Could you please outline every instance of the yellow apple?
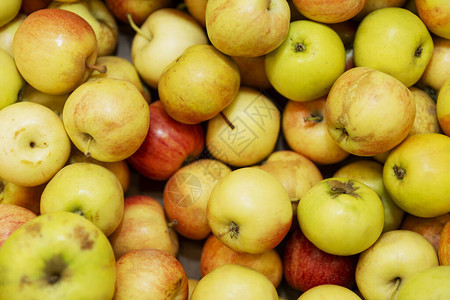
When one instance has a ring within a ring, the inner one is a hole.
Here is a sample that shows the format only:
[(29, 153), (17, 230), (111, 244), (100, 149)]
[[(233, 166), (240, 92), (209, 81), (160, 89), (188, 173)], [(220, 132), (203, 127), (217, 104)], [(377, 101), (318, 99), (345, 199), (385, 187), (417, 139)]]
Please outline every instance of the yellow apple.
[(0, 27), (1, 27), (8, 23), (12, 20), (19, 14), (22, 2), (22, 0), (4, 0), (0, 2)]
[(446, 39), (450, 39), (450, 2), (446, 0), (415, 0), (416, 9), (420, 18), (425, 24), (430, 31), (436, 35), (442, 37)]
[(40, 203), (41, 195), (45, 187), (46, 183), (36, 186), (30, 187), (26, 187), (20, 186), (8, 181), (6, 181), (0, 178), (0, 204), (10, 204), (20, 206), (25, 208), (31, 211), (36, 214), (40, 214)]
[(433, 53), (429, 62), (423, 74), (418, 83), (427, 87), (431, 87), (433, 89), (437, 92), (441, 89), (446, 79), (450, 77), (450, 39), (447, 39), (436, 36), (433, 37), (434, 48)]
[(198, 279), (190, 278), (188, 278), (188, 289), (189, 291), (187, 300), (191, 300), (192, 294), (199, 281)]
[(12, 56), (13, 56), (13, 41), (15, 33), (20, 25), (24, 20), (27, 16), (27, 15), (23, 13), (19, 13), (16, 17), (5, 25), (1, 27), (0, 28), (0, 48), (1, 48), (5, 50)]
[(448, 136), (450, 136), (450, 76), (444, 83), (442, 87), (439, 92), (436, 104), (436, 111), (439, 124), (444, 133)]
[(408, 300), (441, 299), (446, 299), (450, 294), (450, 286), (448, 283), (450, 280), (450, 266), (435, 266), (419, 272), (410, 277), (401, 287), (398, 293), (397, 300)]
[(349, 289), (338, 285), (324, 284), (325, 285), (320, 285), (312, 288), (301, 294), (297, 300), (317, 300), (321, 299), (332, 300), (362, 300), (356, 293)]
[(441, 131), (437, 116), (436, 107), (436, 102), (424, 91), (416, 87), (410, 87), (410, 90), (414, 98), (416, 109), (416, 113), (414, 122), (412, 127), (409, 133), (411, 135), (422, 133), (440, 133)]
[(189, 13), (204, 27), (206, 27), (205, 15), (207, 2), (209, 0), (185, 0), (184, 2)]
[(366, 0), (342, 0), (328, 1), (306, 0), (292, 0), (293, 4), (302, 15), (311, 20), (324, 23), (338, 23), (346, 21), (352, 18), (360, 12), (363, 8), (365, 6)]
[(257, 89), (263, 90), (267, 90), (272, 87), (270, 82), (267, 77), (265, 69), (265, 56), (253, 57), (244, 57), (232, 56), (238, 67), (240, 73), (241, 81), (241, 85), (251, 87)]
[(12, 56), (4, 49), (0, 48), (0, 63), (2, 67), (0, 69), (0, 110), (5, 107), (18, 101), (21, 100), (24, 86), (25, 82), (22, 77), (17, 68), (14, 60)]
[(42, 92), (36, 89), (26, 82), (23, 89), (22, 101), (27, 102), (32, 102), (40, 104), (47, 107), (53, 111), (61, 118), (65, 102), (71, 93), (57, 95), (53, 95)]

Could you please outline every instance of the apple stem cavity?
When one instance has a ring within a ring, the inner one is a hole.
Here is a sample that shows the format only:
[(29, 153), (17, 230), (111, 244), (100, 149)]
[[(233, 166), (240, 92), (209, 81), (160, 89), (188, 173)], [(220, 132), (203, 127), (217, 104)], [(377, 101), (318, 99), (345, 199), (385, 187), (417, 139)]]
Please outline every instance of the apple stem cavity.
[(423, 49), (421, 46), (419, 47), (415, 50), (414, 56), (417, 58), (418, 58), (422, 55)]
[(336, 180), (331, 180), (327, 183), (330, 187), (330, 193), (333, 198), (335, 198), (342, 194), (345, 194), (358, 198), (361, 196), (355, 192), (360, 188), (354, 186), (354, 182), (350, 180), (345, 182), (340, 181)]
[(72, 211), (72, 212), (83, 217), (85, 217), (85, 216), (82, 210), (78, 208)]
[(89, 150), (91, 142), (92, 142), (93, 138), (92, 136), (89, 136), (84, 154), (87, 158), (90, 158), (91, 156), (91, 154)]
[(135, 24), (130, 13), (127, 13), (127, 18), (130, 25), (135, 32), (141, 35), (145, 38), (150, 41), (152, 40), (152, 36), (149, 33), (145, 32)]
[(56, 283), (61, 279), (62, 275), (62, 273), (67, 266), (62, 256), (63, 255), (56, 255), (46, 262), (45, 268), (44, 272), (45, 272), (47, 282), (51, 285), (55, 284)]
[(223, 112), (220, 112), (221, 117), (222, 117), (229, 127), (233, 130), (235, 129), (235, 127), (233, 123), (227, 118)]
[(308, 117), (305, 117), (304, 120), (306, 122), (310, 121), (319, 123), (320, 122), (323, 120), (323, 117), (319, 115), (312, 114)]
[(167, 223), (168, 228), (173, 228), (177, 226), (178, 224), (178, 220), (176, 219), (175, 219), (171, 220), (171, 221)]
[(405, 177), (406, 173), (406, 172), (403, 168), (399, 167), (396, 165), (394, 165), (393, 170), (395, 175), (397, 179), (401, 180)]
[(341, 135), (338, 137), (337, 141), (338, 143), (342, 142), (342, 140), (346, 139), (348, 137), (348, 133), (346, 129), (344, 128), (337, 128), (337, 129), (342, 131)]
[(306, 49), (305, 45), (302, 43), (296, 43), (295, 46), (295, 52), (304, 52)]
[(107, 67), (105, 65), (97, 66), (99, 65), (94, 65), (86, 63), (86, 68), (97, 71), (103, 74), (107, 72)]
[(218, 235), (219, 238), (224, 236), (225, 235), (229, 233), (231, 239), (237, 239), (239, 235), (239, 225), (233, 221), (229, 224), (227, 231)]

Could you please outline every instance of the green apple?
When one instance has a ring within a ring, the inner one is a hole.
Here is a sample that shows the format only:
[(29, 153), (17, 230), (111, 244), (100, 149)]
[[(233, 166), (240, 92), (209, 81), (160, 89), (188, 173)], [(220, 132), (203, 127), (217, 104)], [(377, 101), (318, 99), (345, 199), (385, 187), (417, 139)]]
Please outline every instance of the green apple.
[(29, 221), (14, 232), (7, 240), (0, 249), (0, 299), (64, 299), (68, 300), (83, 299), (87, 300), (112, 299), (114, 292), (116, 275), (115, 260), (113, 252), (108, 240), (101, 230), (84, 218), (70, 212), (57, 212), (45, 215), (41, 215)]
[(97, 43), (95, 32), (86, 20), (72, 12), (60, 9), (42, 9), (32, 13), (21, 23), (14, 36), (13, 47), (14, 58), (18, 69), (25, 80), (36, 89), (49, 94), (65, 94), (71, 92), (79, 85), (85, 81), (95, 65), (97, 57)]
[(444, 83), (442, 87), (439, 92), (436, 104), (436, 111), (439, 124), (443, 131), (447, 136), (450, 136), (450, 76)]
[(257, 254), (273, 249), (283, 240), (290, 228), (293, 216), (291, 204), (287, 191), (277, 178), (269, 173), (258, 168), (245, 167), (237, 169), (226, 175), (216, 183), (211, 193), (206, 212), (209, 225), (213, 234), (226, 245), (236, 251)]
[(335, 171), (332, 177), (346, 177), (357, 180), (365, 184), (371, 188), (377, 193), (381, 200), (384, 208), (384, 221), (383, 232), (398, 229), (403, 221), (404, 211), (399, 208), (391, 198), (384, 187), (383, 180), (383, 164), (376, 161), (366, 159), (356, 160), (356, 161), (347, 163)]
[(344, 45), (338, 34), (332, 29), (324, 24), (308, 20), (299, 20), (290, 23), (289, 30), (287, 37), (281, 45), (270, 53), (266, 55), (265, 65), (267, 76), (272, 85), (280, 94), (289, 99), (295, 101), (309, 101), (326, 95), (334, 82), (345, 70), (346, 55)]
[(132, 41), (131, 48), (131, 53), (132, 61), (143, 81), (153, 88), (158, 88), (158, 83), (165, 68), (181, 55), (185, 49), (192, 45), (201, 44), (208, 44), (207, 36), (203, 27), (196, 22), (194, 18), (187, 13), (173, 8), (162, 8), (151, 14), (145, 21), (140, 28), (136, 28), (136, 33)]
[(256, 57), (264, 55), (272, 51), (280, 45), (287, 36), (290, 20), (290, 9), (286, 0), (274, 0), (270, 1), (262, 0), (249, 0), (245, 1), (235, 0), (208, 0), (206, 7), (205, 15), (206, 29), (209, 39), (214, 47), (227, 55), (234, 56)]
[(362, 20), (357, 29), (354, 41), (354, 61), (356, 66), (361, 66), (373, 68), (386, 73), (396, 78), (408, 87), (412, 86), (419, 80), (432, 56), (433, 50), (433, 40), (426, 26), (419, 17), (407, 9), (398, 7), (387, 7), (376, 10), (369, 14)]
[(0, 110), (5, 107), (22, 99), (22, 95), (25, 83), (22, 77), (17, 68), (14, 60), (12, 56), (4, 49), (0, 48), (0, 63), (2, 67), (0, 70)]
[(194, 291), (193, 292), (191, 300), (231, 300), (236, 299), (259, 300), (277, 300), (278, 296), (277, 291), (271, 281), (266, 276), (259, 272), (248, 267), (235, 264), (225, 264), (215, 269), (200, 279)]
[(378, 238), (382, 232), (384, 224), (384, 212), (383, 205), (377, 193), (368, 186), (357, 180), (341, 177), (331, 177), (318, 182), (306, 192), (300, 200), (297, 212), (297, 217), (301, 229), (306, 237), (317, 247), (325, 252), (336, 255), (352, 255), (360, 253), (370, 247)]
[(349, 289), (338, 285), (328, 284), (324, 284), (322, 285), (316, 286), (308, 290), (301, 294), (298, 300), (316, 300), (320, 299), (333, 300), (362, 300), (356, 293)]
[(398, 293), (397, 300), (406, 300), (445, 299), (449, 297), (450, 293), (450, 285), (448, 284), (450, 281), (450, 266), (434, 266), (418, 273), (412, 276), (403, 284)]
[(43, 184), (49, 181), (65, 164), (70, 154), (70, 140), (65, 130), (61, 119), (51, 110), (43, 105), (31, 102), (17, 102), (6, 107), (0, 110), (0, 154), (0, 177), (15, 184), (22, 186), (35, 186)]
[(446, 0), (415, 0), (416, 9), (420, 18), (424, 23), (430, 32), (436, 35), (446, 39), (450, 39), (450, 2)]
[(63, 111), (63, 120), (66, 131), (74, 145), (86, 155), (100, 161), (107, 162), (112, 162), (124, 160), (136, 152), (146, 137), (150, 124), (150, 114), (148, 103), (134, 84), (128, 81), (111, 78), (105, 78), (97, 80), (86, 82), (81, 85), (72, 92), (66, 101)]
[(415, 232), (407, 230), (394, 230), (382, 234), (378, 240), (368, 249), (361, 253), (357, 265), (355, 276), (358, 289), (365, 299), (382, 300), (397, 299), (397, 294), (405, 282), (412, 276), (428, 268), (439, 265), (437, 255), (432, 245), (421, 235)]
[(19, 13), (16, 17), (5, 25), (1, 27), (0, 28), (0, 48), (1, 48), (5, 50), (12, 56), (13, 56), (13, 41), (15, 33), (20, 25), (24, 20), (27, 16), (27, 15), (23, 13)]
[(366, 67), (355, 67), (348, 70), (337, 79), (329, 93), (325, 105), (325, 119), (328, 127), (328, 131), (332, 137), (345, 151), (358, 156), (371, 156), (388, 151), (400, 143), (409, 134), (414, 122), (416, 111), (414, 99), (410, 90), (396, 78), (378, 70)]
[(66, 166), (59, 170), (47, 184), (41, 196), (40, 211), (42, 215), (48, 214), (57, 211), (66, 211), (78, 214), (86, 218), (98, 227), (107, 236), (114, 232), (122, 220), (124, 208), (124, 195), (122, 187), (117, 177), (110, 171), (104, 167), (91, 163), (74, 163)]
[(232, 102), (218, 115), (207, 122), (206, 137), (206, 148), (213, 157), (229, 165), (240, 167), (247, 166), (260, 162), (273, 152), (277, 142), (280, 130), (280, 111), (267, 95), (255, 89), (247, 87), (240, 87), (236, 96)]
[(406, 212), (419, 217), (433, 217), (447, 213), (450, 211), (450, 163), (450, 137), (442, 134), (434, 133), (426, 133), (422, 134), (416, 134), (408, 137), (398, 146), (391, 151), (384, 164), (383, 175), (383, 181), (386, 189), (393, 200), (400, 208)]
[(291, 0), (296, 8), (302, 15), (311, 20), (323, 23), (332, 24), (340, 23), (350, 19), (357, 15), (363, 8), (365, 6), (366, 0), (342, 0), (328, 1), (306, 0)]
[(169, 65), (165, 69), (162, 74), (158, 86), (158, 93), (165, 110), (171, 117), (179, 122), (187, 124), (196, 124), (210, 119), (216, 116), (232, 102), (238, 92), (240, 85), (240, 74), (237, 66), (233, 59), (225, 55), (210, 45), (195, 45), (187, 47), (184, 52)]
[(22, 2), (22, 0), (4, 0), (0, 2), (0, 27), (1, 27), (8, 23), (12, 20), (19, 14)]

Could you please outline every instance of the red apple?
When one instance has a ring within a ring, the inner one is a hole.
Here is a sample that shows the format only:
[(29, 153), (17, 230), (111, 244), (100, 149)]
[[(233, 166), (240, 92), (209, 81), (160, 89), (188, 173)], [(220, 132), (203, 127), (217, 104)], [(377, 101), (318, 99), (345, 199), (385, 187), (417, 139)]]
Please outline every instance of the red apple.
[(203, 128), (201, 124), (186, 124), (178, 122), (169, 116), (164, 109), (159, 99), (149, 105), (151, 122), (149, 130), (145, 139), (138, 150), (130, 157), (127, 160), (134, 169), (143, 176), (156, 180), (167, 180), (176, 171), (180, 168), (185, 161), (195, 158), (203, 151), (205, 141)]
[(37, 216), (35, 213), (28, 209), (17, 205), (0, 203), (0, 248), (6, 240), (14, 231), (25, 223)]
[(441, 232), (440, 236), (440, 240), (438, 246), (438, 254), (440, 265), (450, 265), (450, 221), (447, 221)]
[(344, 256), (333, 255), (323, 251), (318, 248), (304, 236), (301, 230), (294, 230), (288, 238), (283, 251), (283, 261), (284, 277), (290, 287), (304, 292), (309, 289), (322, 284), (330, 284), (339, 285), (351, 289), (355, 286), (355, 272), (358, 259), (358, 255)]
[(28, 15), (37, 10), (47, 8), (47, 7), (52, 0), (22, 0), (21, 9), (22, 12)]

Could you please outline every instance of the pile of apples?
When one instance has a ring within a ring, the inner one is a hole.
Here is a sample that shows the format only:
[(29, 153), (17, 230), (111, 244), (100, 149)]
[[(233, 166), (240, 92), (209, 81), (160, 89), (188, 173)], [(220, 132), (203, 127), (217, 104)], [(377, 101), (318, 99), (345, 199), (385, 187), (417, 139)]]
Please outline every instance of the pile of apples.
[(450, 1), (446, 0), (270, 0), (1, 0), (0, 13), (0, 300), (53, 299), (203, 299), (399, 299), (450, 299)]

